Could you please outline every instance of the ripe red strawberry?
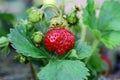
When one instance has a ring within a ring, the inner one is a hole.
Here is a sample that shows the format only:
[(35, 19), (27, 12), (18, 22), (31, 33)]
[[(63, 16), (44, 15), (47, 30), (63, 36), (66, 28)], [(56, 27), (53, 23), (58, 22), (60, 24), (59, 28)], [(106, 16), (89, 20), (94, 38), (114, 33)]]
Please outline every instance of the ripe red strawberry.
[(57, 28), (55, 29), (49, 30), (46, 35), (44, 39), (44, 44), (47, 50), (49, 50), (51, 52), (55, 52), (60, 55), (64, 54), (68, 51), (74, 47), (75, 42), (75, 38), (73, 34), (69, 31), (63, 28), (58, 28), (60, 29)]

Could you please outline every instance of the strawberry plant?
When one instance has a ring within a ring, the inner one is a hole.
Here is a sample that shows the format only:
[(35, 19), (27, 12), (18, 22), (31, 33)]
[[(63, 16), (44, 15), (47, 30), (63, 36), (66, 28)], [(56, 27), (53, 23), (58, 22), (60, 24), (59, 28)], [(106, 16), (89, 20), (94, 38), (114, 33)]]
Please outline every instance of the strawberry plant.
[[(75, 6), (74, 11), (69, 14), (64, 13), (62, 9), (58, 7), (54, 4), (51, 4), (50, 2), (43, 4), (42, 8), (37, 8), (33, 7), (27, 10), (28, 15), (27, 19), (20, 21), (15, 24), (15, 28), (10, 29), (10, 33), (8, 34), (8, 38), (2, 37), (1, 38), (0, 47), (4, 47), (11, 43), (12, 47), (15, 48), (18, 54), (16, 57), (19, 58), (21, 63), (30, 63), (32, 67), (33, 72), (33, 76), (34, 80), (36, 80), (36, 75), (39, 80), (92, 80), (98, 76), (102, 73), (102, 61), (100, 57), (99, 50), (99, 44), (103, 44), (108, 48), (112, 49), (120, 45), (120, 7), (119, 9), (120, 3), (117, 1), (112, 0), (106, 1), (104, 2), (100, 10), (100, 12), (99, 17), (96, 17), (96, 10), (94, 0), (87, 0), (87, 4), (85, 8), (79, 9), (79, 7)], [(32, 64), (35, 64), (39, 66), (41, 70), (37, 71), (34, 69)], [(77, 15), (78, 11), (83, 13), (81, 18), (79, 19)], [(56, 11), (52, 11), (51, 8), (55, 10)]]

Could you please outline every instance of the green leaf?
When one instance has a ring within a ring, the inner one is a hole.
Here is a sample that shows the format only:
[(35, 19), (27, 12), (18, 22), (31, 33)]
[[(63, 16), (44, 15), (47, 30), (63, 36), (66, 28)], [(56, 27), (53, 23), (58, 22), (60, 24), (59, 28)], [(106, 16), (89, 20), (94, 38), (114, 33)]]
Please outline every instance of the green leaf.
[(106, 47), (111, 48), (113, 48), (120, 45), (120, 31), (113, 31), (115, 32), (106, 33), (106, 36), (105, 34), (101, 40), (106, 46)]
[(102, 33), (102, 37), (101, 41), (107, 46), (105, 47), (112, 48), (113, 48), (120, 45), (120, 7), (119, 9), (120, 3), (118, 1), (114, 0), (108, 0), (110, 1), (105, 1), (101, 9), (100, 15), (98, 21), (98, 28)]
[(5, 36), (6, 36), (7, 33), (5, 29), (4, 31), (4, 29), (1, 25), (0, 23), (0, 37)]
[(83, 15), (81, 16), (83, 16), (82, 20), (83, 18), (83, 23), (87, 25), (88, 27), (92, 29), (96, 29), (96, 20), (95, 11), (94, 4), (94, 0), (87, 0), (87, 5), (83, 10)]
[(48, 65), (43, 68), (42, 69), (38, 74), (38, 78), (41, 80), (85, 80), (89, 74), (88, 71), (89, 70), (85, 67), (84, 63), (80, 62), (82, 61), (76, 60), (57, 60), (55, 61), (50, 61)]
[(13, 18), (15, 18), (13, 14), (7, 13), (0, 13), (0, 20), (4, 20), (11, 21), (15, 19)]
[(107, 2), (106, 0), (102, 6), (100, 14), (98, 21), (98, 29), (102, 31), (111, 30), (119, 31), (118, 30), (120, 31), (120, 10), (119, 6), (120, 8), (120, 3), (116, 0), (107, 0)]
[(102, 74), (101, 73), (103, 67), (101, 57), (97, 50), (95, 52), (91, 57), (87, 65), (88, 70), (89, 68), (90, 76), (89, 75), (88, 80), (95, 80), (93, 79), (97, 77)]
[[(93, 28), (92, 33), (94, 33), (95, 37), (99, 39), (100, 38), (102, 34), (99, 30), (95, 29), (94, 30)], [(90, 35), (90, 37), (91, 37), (91, 36)]]
[(96, 50), (95, 52), (91, 57), (89, 61), (90, 66), (94, 68), (96, 71), (101, 71), (102, 67), (102, 61), (100, 55)]
[(96, 70), (95, 71), (95, 67), (94, 69), (91, 65), (87, 65), (87, 67), (89, 70), (90, 76), (88, 76), (88, 80), (93, 80), (97, 77), (99, 76), (96, 74), (98, 74)]
[(91, 47), (85, 43), (80, 41), (81, 40), (78, 40), (75, 45), (74, 49), (75, 49), (78, 55), (79, 59), (83, 59), (90, 56), (90, 54), (89, 54), (91, 50)]
[(42, 54), (45, 54), (38, 48), (36, 48), (30, 39), (27, 34), (26, 26), (20, 26), (14, 29), (12, 29), (10, 30), (10, 34), (8, 35), (11, 43), (12, 43), (12, 46), (16, 49), (18, 53), (22, 53), (23, 55), (32, 57), (37, 58), (44, 58), (46, 57)]

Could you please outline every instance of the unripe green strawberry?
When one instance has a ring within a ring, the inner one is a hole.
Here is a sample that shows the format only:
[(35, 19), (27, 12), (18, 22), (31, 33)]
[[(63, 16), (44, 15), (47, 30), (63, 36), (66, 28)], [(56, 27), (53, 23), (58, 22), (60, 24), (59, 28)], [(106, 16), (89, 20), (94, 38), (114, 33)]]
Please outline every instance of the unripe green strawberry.
[(79, 20), (76, 14), (76, 11), (71, 12), (73, 13), (67, 14), (66, 18), (69, 24), (73, 25), (78, 23)]
[(27, 26), (27, 30), (32, 30), (33, 29), (33, 25), (32, 22), (28, 21), (27, 20), (26, 28)]
[(29, 62), (27, 58), (28, 57), (22, 56), (20, 56), (20, 63), (25, 64), (27, 64)]
[(8, 45), (9, 43), (9, 42), (8, 38), (4, 37), (1, 37), (0, 40), (0, 47), (4, 47)]
[(50, 28), (66, 28), (67, 29), (68, 28), (68, 24), (66, 20), (63, 18), (57, 16), (53, 18), (52, 18), (50, 22)]
[(63, 28), (57, 28), (49, 30), (45, 36), (44, 40), (44, 44), (47, 50), (51, 52), (55, 52), (59, 55), (61, 55), (65, 54), (65, 53), (73, 48), (75, 43), (75, 38), (73, 34), (69, 31)]
[(40, 42), (41, 42), (43, 37), (43, 33), (39, 31), (37, 32), (35, 32), (32, 37), (33, 41), (36, 45), (37, 46), (39, 46)]
[(40, 13), (38, 9), (32, 9), (29, 13), (29, 21), (33, 22), (36, 23), (34, 22), (39, 22), (40, 20)]

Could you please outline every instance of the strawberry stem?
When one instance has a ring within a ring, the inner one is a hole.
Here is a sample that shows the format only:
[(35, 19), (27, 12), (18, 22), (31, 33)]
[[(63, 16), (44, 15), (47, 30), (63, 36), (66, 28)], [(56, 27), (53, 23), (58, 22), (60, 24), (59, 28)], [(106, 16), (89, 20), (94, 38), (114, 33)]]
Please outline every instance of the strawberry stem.
[(34, 68), (31, 62), (29, 62), (30, 68), (32, 75), (33, 80), (36, 80), (36, 76)]
[(93, 54), (97, 47), (99, 43), (99, 39), (95, 39), (95, 41), (93, 43), (92, 49), (90, 53), (90, 55), (87, 59), (86, 57), (85, 64), (87, 64)]
[(86, 26), (82, 23), (84, 22), (80, 21), (82, 26), (80, 27), (82, 28), (81, 33), (81, 41), (84, 42), (86, 37)]
[(41, 7), (40, 12), (44, 11), (46, 8), (51, 8), (55, 9), (58, 13), (59, 16), (62, 16), (62, 11), (56, 6), (52, 4), (44, 4), (42, 8)]

